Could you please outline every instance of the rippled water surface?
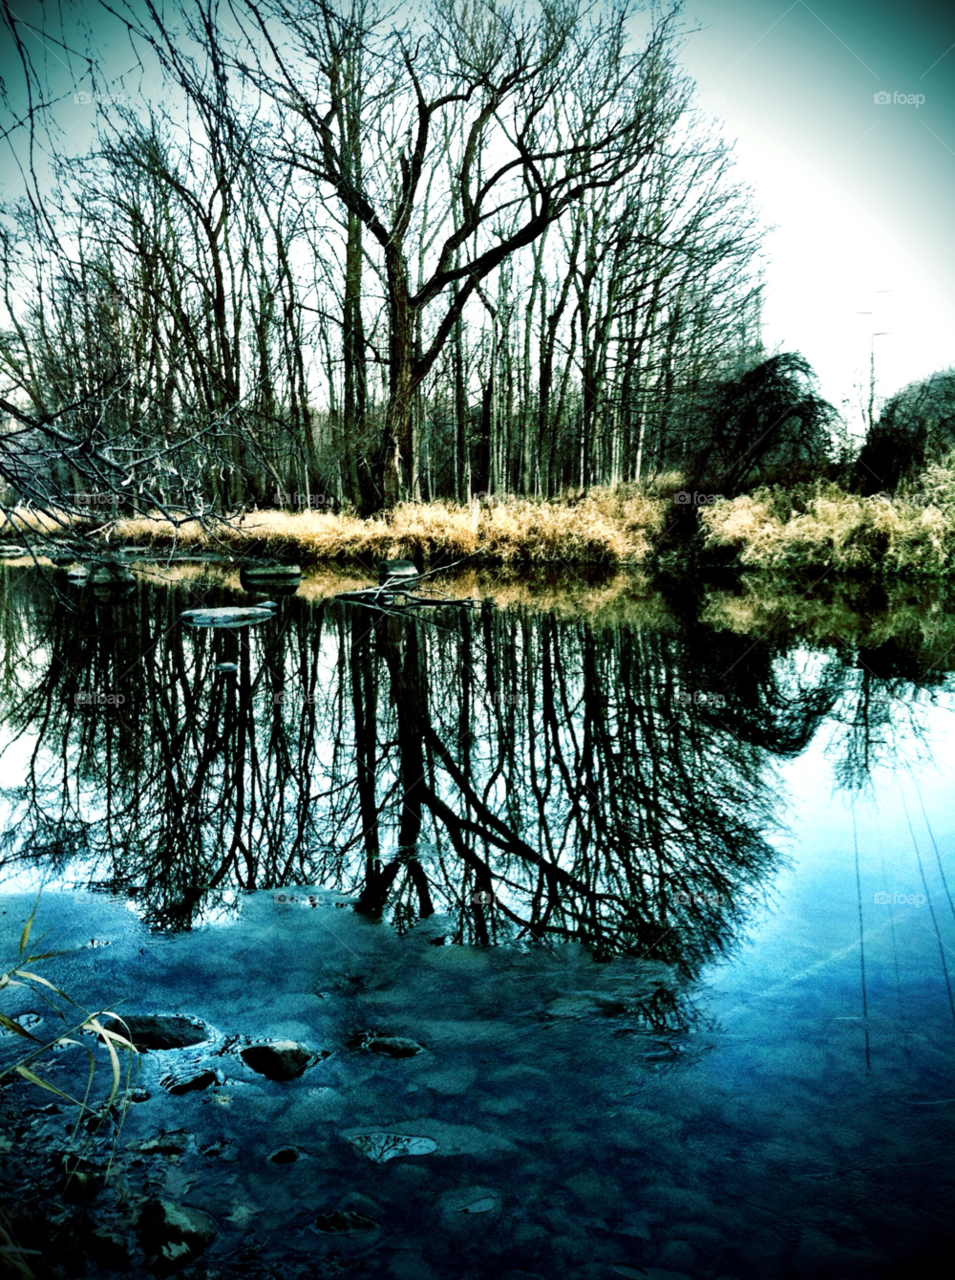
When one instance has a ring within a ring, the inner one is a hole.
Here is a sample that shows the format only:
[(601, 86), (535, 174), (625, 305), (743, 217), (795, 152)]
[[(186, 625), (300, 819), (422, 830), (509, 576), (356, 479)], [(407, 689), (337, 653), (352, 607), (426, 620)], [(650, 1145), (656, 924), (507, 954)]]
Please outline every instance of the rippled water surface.
[[(458, 578), (427, 608), (333, 598), (361, 582), (318, 577), (275, 599), (271, 615), (239, 629), (182, 625), (185, 609), (255, 604), (228, 573), (207, 566), (188, 577), (142, 568), (132, 589), (99, 593), (27, 567), (0, 569), (0, 807), (3, 968), (15, 967), (22, 928), (42, 887), (28, 951), (64, 951), (29, 965), (81, 1007), (34, 983), (0, 990), (0, 1012), (37, 1038), (0, 1034), (4, 1219), (35, 1275), (497, 1277), (822, 1278), (949, 1274), (955, 1152), (955, 944), (951, 605), (941, 598), (690, 585), (653, 590), (638, 580), (549, 583)], [(95, 1010), (125, 1016), (140, 1050), (109, 1114), (110, 1060), (100, 1038), (40, 1051)], [(77, 1107), (8, 1069), (36, 1049), (31, 1070), (63, 1093), (82, 1098), (93, 1054), (92, 1118), (75, 1132)]]

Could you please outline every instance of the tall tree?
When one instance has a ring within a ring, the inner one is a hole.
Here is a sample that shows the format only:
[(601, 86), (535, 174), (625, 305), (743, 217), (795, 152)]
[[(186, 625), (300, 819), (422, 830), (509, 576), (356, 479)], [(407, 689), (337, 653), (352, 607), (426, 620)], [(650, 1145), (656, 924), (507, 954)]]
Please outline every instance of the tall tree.
[[(247, 0), (241, 12), (256, 25), (269, 57), (251, 48), (256, 66), (238, 69), (297, 115), (307, 128), (286, 130), (273, 155), (329, 186), (349, 217), (357, 219), (383, 255), (389, 328), (389, 392), (387, 414), (374, 474), (379, 503), (389, 506), (411, 492), (413, 464), (412, 401), (481, 282), (518, 250), (533, 243), (587, 193), (615, 186), (653, 149), (659, 135), (659, 111), (671, 70), (675, 10), (655, 19), (642, 52), (628, 52), (626, 27), (635, 12), (631, 0), (614, 0), (596, 12), (580, 0), (546, 0), (531, 13), (515, 4), (471, 4), (464, 0), (433, 0), (425, 20), (397, 31), (361, 2), (344, 11), (327, 2), (303, 5)], [(432, 231), (425, 208), (434, 168), (448, 167), (444, 149), (453, 146), (454, 191), (438, 218), (444, 222), (419, 285), (414, 287), (409, 264)], [(358, 42), (367, 66), (377, 65), (378, 91), (362, 93), (365, 135), (370, 144), (373, 116), (376, 147), (359, 162), (355, 144), (355, 98), (343, 71)], [(273, 24), (279, 18), (302, 58), (317, 64), (313, 82), (307, 85), (279, 40)], [(433, 303), (439, 311), (418, 352), (414, 346), (425, 312)], [(453, 135), (441, 125), (450, 112), (461, 122)]]

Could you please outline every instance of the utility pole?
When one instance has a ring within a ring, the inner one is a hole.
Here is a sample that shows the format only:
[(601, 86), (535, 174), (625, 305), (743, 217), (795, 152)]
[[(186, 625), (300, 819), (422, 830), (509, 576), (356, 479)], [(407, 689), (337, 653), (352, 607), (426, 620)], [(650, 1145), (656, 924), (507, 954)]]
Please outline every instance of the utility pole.
[[(879, 336), (888, 336), (892, 331), (870, 331), (870, 358), (868, 403), (866, 416), (868, 429), (871, 433), (874, 423), (875, 381), (874, 346), (874, 337)], [(873, 311), (861, 311), (856, 314), (873, 316)], [(893, 290), (878, 290), (875, 294), (881, 294), (893, 292)]]

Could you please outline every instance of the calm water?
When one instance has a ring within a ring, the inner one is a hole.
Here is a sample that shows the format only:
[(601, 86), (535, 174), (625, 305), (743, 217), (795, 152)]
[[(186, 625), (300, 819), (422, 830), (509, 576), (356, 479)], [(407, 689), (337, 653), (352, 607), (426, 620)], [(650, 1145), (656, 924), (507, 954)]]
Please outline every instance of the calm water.
[[(2, 1081), (3, 1209), (37, 1276), (141, 1274), (175, 1268), (185, 1276), (579, 1277), (838, 1278), (950, 1272), (955, 1171), (955, 832), (951, 741), (955, 631), (945, 600), (675, 588), (653, 595), (633, 583), (480, 587), (499, 607), (435, 607), (413, 617), (324, 599), (310, 584), (279, 602), (273, 620), (240, 631), (185, 627), (178, 615), (189, 606), (250, 603), (226, 578), (149, 579), (118, 599), (22, 568), (0, 569), (0, 806), (3, 967), (15, 963), (20, 930), (42, 885), (36, 928), (61, 955), (33, 966), (87, 1009), (188, 1017), (201, 1043), (139, 1054), (136, 1101), (94, 1133), (71, 1139), (74, 1110), (20, 1078)], [(160, 1205), (184, 1208), (207, 1226), (207, 1239), (163, 1260), (152, 1222)], [(49, 1041), (64, 1029), (34, 992), (5, 989), (0, 1010)], [(267, 1079), (242, 1051), (279, 1040), (299, 1046), (309, 1065), (292, 1079)], [(69, 1094), (86, 1089), (87, 1054), (77, 1046), (44, 1054), (35, 1069)], [(63, 1194), (57, 1160), (79, 1154), (92, 1180)], [(95, 1054), (94, 1102), (108, 1089), (108, 1056), (92, 1038), (78, 1037)], [(0, 1038), (0, 1071), (30, 1046), (10, 1033)]]

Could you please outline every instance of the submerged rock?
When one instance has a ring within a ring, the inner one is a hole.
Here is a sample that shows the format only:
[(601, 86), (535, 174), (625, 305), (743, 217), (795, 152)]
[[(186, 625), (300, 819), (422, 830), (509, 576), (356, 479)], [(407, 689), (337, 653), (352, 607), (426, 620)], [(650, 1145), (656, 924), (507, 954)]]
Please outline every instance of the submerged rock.
[(143, 1206), (138, 1219), (136, 1229), (142, 1247), (147, 1256), (147, 1266), (158, 1271), (171, 1271), (194, 1259), (215, 1239), (218, 1233), (213, 1220), (204, 1212), (165, 1200), (151, 1199)]
[(385, 1132), (372, 1132), (353, 1135), (345, 1135), (356, 1148), (374, 1162), (383, 1163), (400, 1156), (410, 1156), (430, 1154), (437, 1149), (438, 1144), (432, 1139), (425, 1137)]
[(400, 1037), (362, 1033), (352, 1039), (349, 1043), (349, 1047), (396, 1058), (405, 1058), (418, 1055), (427, 1051), (424, 1046), (410, 1039)]
[(290, 595), (295, 593), (301, 581), (301, 568), (297, 565), (284, 565), (275, 564), (243, 566), (240, 570), (240, 583), (247, 592), (268, 591), (283, 595)]
[(409, 581), (416, 579), (420, 576), (419, 572), (413, 561), (405, 559), (398, 559), (379, 562), (379, 583), (383, 584), (392, 582)]
[(132, 583), (136, 580), (129, 568), (121, 564), (105, 563), (92, 566), (89, 571), (89, 581), (91, 585), (106, 586)]
[(116, 1021), (109, 1029), (124, 1035), (128, 1035), (135, 1047), (141, 1050), (165, 1050), (189, 1047), (206, 1042), (210, 1038), (208, 1032), (201, 1023), (196, 1023), (184, 1016), (166, 1016), (129, 1014), (123, 1017), (122, 1022)]
[(178, 1156), (186, 1152), (195, 1136), (187, 1131), (179, 1130), (161, 1134), (156, 1137), (126, 1143), (126, 1150), (146, 1155), (158, 1154)]
[(286, 565), (273, 563), (270, 564), (243, 565), (240, 570), (240, 576), (248, 580), (258, 582), (262, 581), (279, 582), (293, 578), (301, 577), (301, 567), (297, 565)]
[(298, 1149), (294, 1147), (282, 1147), (273, 1152), (268, 1156), (268, 1160), (273, 1163), (280, 1164), (286, 1164), (295, 1162), (299, 1159), (300, 1153)]
[(183, 1073), (178, 1075), (169, 1075), (160, 1080), (160, 1084), (169, 1094), (177, 1096), (191, 1092), (204, 1090), (217, 1083), (218, 1077), (215, 1071), (207, 1069)]
[(322, 1051), (316, 1054), (294, 1041), (273, 1041), (267, 1043), (251, 1045), (240, 1050), (241, 1059), (254, 1071), (275, 1082), (284, 1082), (300, 1077), (306, 1069), (322, 1058), (329, 1056), (329, 1051)]

